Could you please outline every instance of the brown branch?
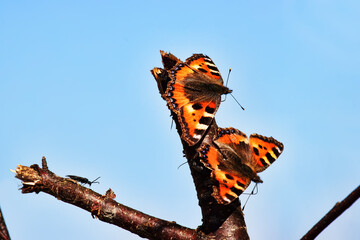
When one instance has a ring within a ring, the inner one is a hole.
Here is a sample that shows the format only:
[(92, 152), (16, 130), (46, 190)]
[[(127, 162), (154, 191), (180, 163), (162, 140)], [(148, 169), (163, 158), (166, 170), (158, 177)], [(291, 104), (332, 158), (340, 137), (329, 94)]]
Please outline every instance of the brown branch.
[(317, 223), (300, 239), (304, 240), (309, 240), (314, 239), (328, 226), (339, 216), (355, 202), (360, 196), (360, 186), (358, 186), (355, 190), (348, 195), (343, 201), (339, 202), (337, 202), (333, 208)]
[[(189, 146), (186, 142), (182, 140), (185, 157), (187, 158), (196, 189), (199, 202), (202, 212), (202, 218), (203, 224), (198, 228), (206, 234), (213, 234), (216, 239), (228, 239), (226, 240), (237, 239), (245, 240), (249, 239), (243, 214), (240, 205), (239, 199), (235, 200), (231, 204), (227, 205), (218, 204), (211, 194), (212, 194), (214, 184), (218, 184), (211, 178), (210, 171), (201, 163), (197, 153), (197, 148), (203, 143), (212, 144), (212, 140), (217, 132), (218, 127), (214, 118), (203, 140), (193, 146)], [(161, 50), (161, 55), (164, 68), (154, 68), (151, 72), (156, 80), (159, 92), (162, 96), (165, 92), (167, 84), (170, 80), (167, 72), (180, 60), (170, 53), (166, 53)], [(181, 128), (177, 116), (171, 111), (171, 115), (176, 125), (179, 136), (182, 136)]]
[(22, 181), (23, 185), (21, 189), (22, 193), (43, 192), (50, 194), (60, 200), (79, 207), (90, 212), (93, 217), (97, 217), (102, 221), (113, 224), (130, 231), (144, 238), (153, 239), (208, 239), (201, 232), (181, 226), (173, 222), (167, 221), (151, 216), (118, 203), (114, 200), (115, 196), (114, 192), (110, 189), (103, 195), (97, 193), (88, 188), (82, 186), (72, 179), (59, 177), (48, 169), (45, 157), (42, 158), (42, 168), (35, 164), (29, 167), (20, 165), (15, 169), (16, 177)]
[(4, 217), (2, 213), (1, 208), (0, 209), (0, 239), (3, 240), (10, 240), (10, 236), (6, 225)]

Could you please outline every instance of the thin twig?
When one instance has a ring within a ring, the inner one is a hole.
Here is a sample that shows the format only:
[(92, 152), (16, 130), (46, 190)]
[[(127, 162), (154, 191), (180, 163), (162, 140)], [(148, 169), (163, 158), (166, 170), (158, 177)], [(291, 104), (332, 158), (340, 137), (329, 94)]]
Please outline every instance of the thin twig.
[(339, 202), (337, 202), (333, 208), (316, 224), (300, 239), (302, 240), (310, 240), (314, 239), (328, 226), (339, 216), (355, 202), (360, 196), (360, 186), (358, 186), (355, 190), (348, 195), (343, 201)]

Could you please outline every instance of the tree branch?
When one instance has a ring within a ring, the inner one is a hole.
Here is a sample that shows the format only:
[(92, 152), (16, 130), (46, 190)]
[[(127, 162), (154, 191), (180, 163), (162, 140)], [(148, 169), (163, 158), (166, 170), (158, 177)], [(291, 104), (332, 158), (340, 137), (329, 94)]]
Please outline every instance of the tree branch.
[[(216, 239), (225, 239), (229, 240), (236, 239), (246, 240), (249, 239), (243, 214), (240, 205), (239, 199), (233, 201), (231, 204), (227, 205), (218, 204), (212, 196), (213, 186), (218, 183), (211, 177), (211, 172), (201, 163), (197, 153), (197, 148), (204, 143), (212, 145), (212, 141), (217, 133), (218, 128), (215, 118), (209, 127), (203, 140), (193, 146), (189, 146), (185, 141), (181, 140), (183, 146), (185, 157), (187, 158), (196, 189), (199, 202), (202, 212), (202, 218), (203, 224), (198, 228), (206, 234), (212, 234), (216, 236)], [(154, 68), (151, 72), (156, 80), (159, 92), (162, 97), (165, 92), (168, 83), (171, 79), (168, 75), (168, 71), (180, 61), (180, 60), (170, 53), (167, 53), (160, 51), (164, 68)], [(174, 120), (179, 136), (182, 135), (181, 129), (177, 115), (171, 112), (172, 119)]]
[(309, 240), (314, 239), (328, 226), (339, 216), (355, 202), (360, 196), (360, 186), (358, 186), (355, 190), (348, 195), (343, 201), (339, 202), (337, 202), (333, 208), (317, 223), (300, 239), (302, 240)]
[(130, 231), (144, 238), (153, 239), (208, 239), (201, 232), (181, 226), (173, 222), (162, 220), (125, 206), (114, 201), (115, 196), (114, 192), (110, 189), (103, 196), (97, 193), (88, 188), (82, 186), (77, 182), (71, 179), (59, 177), (48, 169), (45, 157), (42, 158), (42, 168), (35, 164), (29, 167), (20, 165), (15, 169), (16, 177), (22, 181), (23, 185), (21, 189), (22, 193), (43, 192), (50, 194), (60, 200), (79, 207), (90, 212), (93, 217), (97, 217), (102, 221), (113, 224)]
[(10, 240), (10, 236), (6, 225), (4, 217), (2, 213), (1, 208), (0, 209), (0, 239), (3, 240)]

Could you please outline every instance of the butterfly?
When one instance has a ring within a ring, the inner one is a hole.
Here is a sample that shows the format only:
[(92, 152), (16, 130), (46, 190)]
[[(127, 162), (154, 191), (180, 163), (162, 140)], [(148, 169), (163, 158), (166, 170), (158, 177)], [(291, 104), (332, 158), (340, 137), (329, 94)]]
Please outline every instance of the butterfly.
[[(177, 62), (174, 66), (167, 71), (170, 79), (167, 85), (165, 92), (162, 96), (167, 102), (168, 107), (176, 114), (181, 127), (182, 133), (181, 138), (191, 146), (195, 145), (202, 138), (212, 121), (221, 102), (221, 95), (233, 92), (223, 85), (223, 80), (215, 64), (208, 56), (201, 54), (195, 54), (183, 62), (174, 57)], [(155, 70), (160, 73), (158, 69)]]
[(213, 145), (207, 144), (202, 144), (198, 150), (200, 160), (206, 168), (211, 169), (211, 176), (218, 182), (218, 186), (213, 186), (213, 191), (212, 195), (219, 204), (229, 204), (234, 200), (247, 188), (251, 181), (258, 183), (263, 182), (256, 173), (262, 172), (276, 160), (282, 152), (284, 147), (282, 143), (271, 137), (265, 137), (257, 134), (253, 134), (248, 138), (245, 134), (238, 130), (233, 128), (219, 128), (213, 141)]

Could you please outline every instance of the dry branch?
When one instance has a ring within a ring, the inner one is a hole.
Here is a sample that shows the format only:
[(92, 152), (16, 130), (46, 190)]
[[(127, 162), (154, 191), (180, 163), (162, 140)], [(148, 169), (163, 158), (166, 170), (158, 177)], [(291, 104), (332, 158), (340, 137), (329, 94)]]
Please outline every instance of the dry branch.
[(36, 164), (29, 167), (20, 165), (15, 169), (16, 177), (22, 181), (23, 185), (21, 189), (22, 193), (43, 192), (50, 194), (60, 200), (71, 204), (90, 212), (93, 217), (97, 217), (102, 221), (110, 223), (130, 231), (142, 237), (150, 239), (207, 239), (201, 232), (181, 226), (173, 222), (167, 221), (151, 216), (118, 203), (114, 200), (115, 196), (114, 192), (110, 189), (103, 195), (97, 193), (88, 188), (82, 186), (72, 179), (59, 177), (48, 169), (45, 157), (43, 157), (42, 164), (42, 169)]
[[(41, 191), (52, 195), (58, 199), (82, 208), (101, 220), (118, 226), (130, 231), (142, 237), (152, 239), (233, 239), (248, 240), (249, 238), (239, 200), (238, 199), (227, 205), (218, 204), (212, 196), (213, 186), (216, 183), (210, 175), (210, 170), (205, 167), (200, 161), (197, 155), (197, 148), (201, 143), (190, 147), (182, 140), (185, 155), (188, 161), (195, 185), (203, 217), (203, 224), (196, 230), (183, 227), (175, 223), (156, 218), (143, 213), (120, 204), (114, 201), (115, 194), (109, 189), (105, 195), (101, 195), (91, 190), (80, 185), (74, 180), (60, 177), (50, 171), (47, 166), (46, 159), (43, 157), (42, 168), (35, 164), (29, 167), (19, 165), (16, 171), (16, 177), (23, 181), (22, 193), (41, 192)], [(160, 94), (164, 92), (168, 79), (167, 72), (161, 69), (157, 69), (157, 75), (153, 73), (157, 81)], [(218, 127), (214, 119), (202, 143), (211, 143)], [(162, 53), (164, 66), (168, 68), (174, 65), (178, 60), (170, 54)], [(181, 136), (181, 131), (177, 117), (172, 113), (179, 135)]]

